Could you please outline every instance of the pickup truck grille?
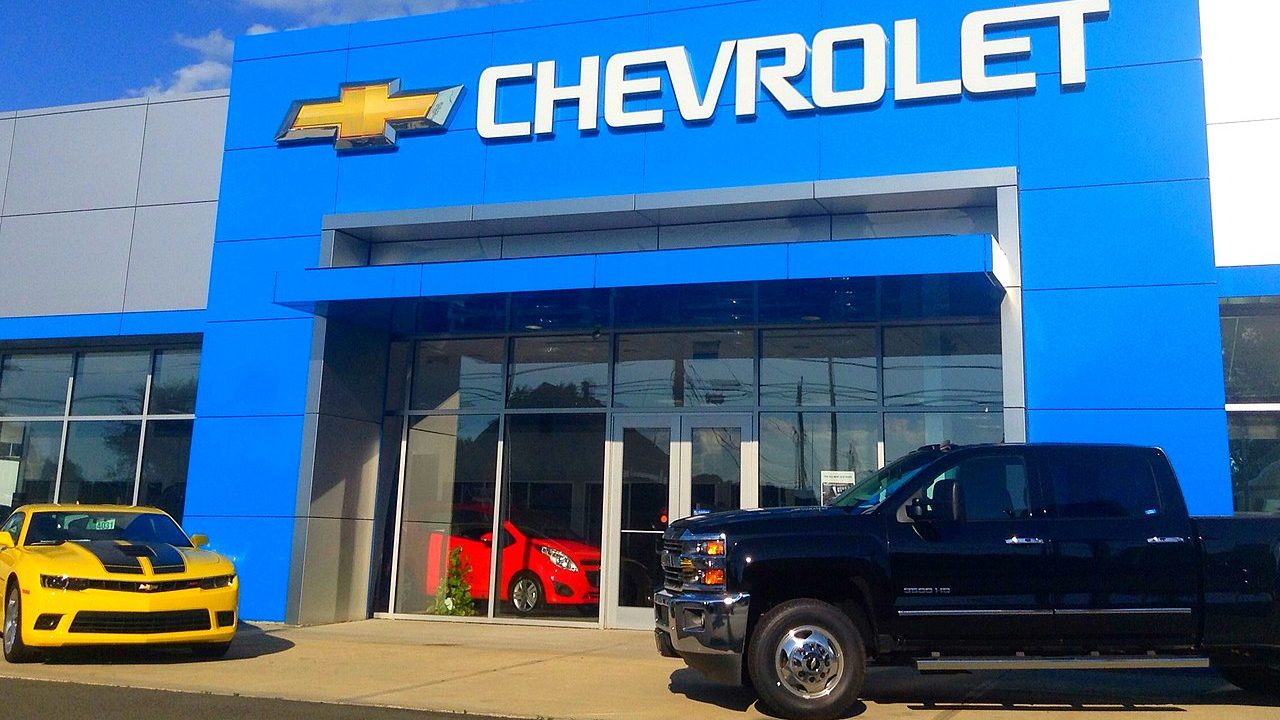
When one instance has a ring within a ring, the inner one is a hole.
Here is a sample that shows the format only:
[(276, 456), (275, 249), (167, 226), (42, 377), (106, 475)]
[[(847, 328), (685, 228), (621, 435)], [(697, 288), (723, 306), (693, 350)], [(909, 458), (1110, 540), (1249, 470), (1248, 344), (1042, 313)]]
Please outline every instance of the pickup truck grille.
[(680, 592), (683, 588), (683, 572), (680, 566), (680, 556), (682, 549), (682, 543), (678, 538), (664, 537), (662, 547), (661, 563), (663, 572), (664, 588), (669, 591)]

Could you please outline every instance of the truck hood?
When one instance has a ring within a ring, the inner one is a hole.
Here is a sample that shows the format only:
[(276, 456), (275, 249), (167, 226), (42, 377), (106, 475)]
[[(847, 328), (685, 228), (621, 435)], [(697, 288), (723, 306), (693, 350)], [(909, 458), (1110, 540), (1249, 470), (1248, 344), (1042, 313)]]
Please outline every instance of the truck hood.
[(803, 532), (811, 533), (824, 527), (838, 525), (842, 528), (849, 528), (852, 523), (871, 523), (871, 518), (851, 509), (834, 507), (796, 507), (733, 511), (690, 517), (671, 523), (670, 528), (680, 534), (687, 530), (695, 534), (707, 534), (722, 533), (739, 537), (746, 535), (775, 535)]

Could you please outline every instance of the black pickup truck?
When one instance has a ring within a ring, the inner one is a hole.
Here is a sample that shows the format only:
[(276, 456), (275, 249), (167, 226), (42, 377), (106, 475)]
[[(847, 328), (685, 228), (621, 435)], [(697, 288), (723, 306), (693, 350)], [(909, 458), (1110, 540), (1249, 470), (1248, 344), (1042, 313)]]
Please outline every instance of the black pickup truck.
[(857, 702), (869, 664), (914, 666), (921, 671), (1176, 668), (1217, 668), (1227, 680), (1247, 690), (1280, 694), (1280, 516), (1191, 518), (1170, 462), (1160, 449), (1092, 445), (994, 445), (960, 447), (930, 446), (907, 455), (844, 492), (829, 507), (749, 510), (688, 518), (672, 524), (663, 536), (664, 589), (654, 596), (658, 650), (722, 682), (753, 684), (764, 703), (784, 717), (809, 720), (840, 717)]

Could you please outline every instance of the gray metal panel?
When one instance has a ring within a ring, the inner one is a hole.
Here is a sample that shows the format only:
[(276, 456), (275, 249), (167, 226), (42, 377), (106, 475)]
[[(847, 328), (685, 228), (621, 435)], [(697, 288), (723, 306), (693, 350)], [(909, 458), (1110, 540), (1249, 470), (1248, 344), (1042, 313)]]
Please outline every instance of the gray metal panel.
[(134, 209), (119, 209), (5, 218), (0, 236), (0, 316), (19, 316), (119, 312), (123, 309)]
[(140, 311), (199, 309), (206, 307), (217, 206), (217, 202), (205, 202), (137, 208), (134, 225), (124, 309), (131, 312)]
[(560, 200), (481, 205), (474, 208), (474, 217), (485, 235), (535, 234), (632, 228), (649, 226), (653, 223), (634, 211), (635, 195), (586, 198), (575, 198)]
[(10, 161), (10, 154), (16, 121), (12, 118), (0, 119), (0, 209), (3, 209)]
[(147, 107), (131, 106), (18, 118), (14, 135), (10, 174), (4, 209), (6, 215), (127, 207), (135, 205)]
[(366, 619), (368, 615), (368, 598), (370, 566), (373, 544), (373, 520), (320, 518), (299, 519), (305, 527), (306, 547), (297, 616), (289, 618), (289, 622), (306, 625), (322, 624)]
[(425, 209), (342, 214), (325, 216), (322, 226), (324, 230), (343, 230), (371, 242), (387, 242), (454, 237), (474, 237), (479, 232), (473, 228), (473, 205)]
[(416, 242), (376, 243), (370, 246), (369, 265), (381, 265), (409, 264), (499, 259), (502, 254), (502, 244), (499, 237), (433, 240)]
[(548, 257), (570, 255), (645, 251), (658, 249), (658, 229), (652, 227), (625, 229), (512, 236), (502, 238), (502, 258), (514, 258)]
[(386, 327), (358, 324), (329, 317), (326, 322), (324, 361), (320, 385), (319, 411), (322, 415), (322, 426), (328, 414), (381, 424), (384, 407), (389, 338)]
[(703, 247), (801, 242), (827, 241), (831, 239), (831, 220), (829, 216), (817, 216), (733, 222), (707, 223), (692, 225), (662, 226), (659, 230), (659, 243), (661, 250)]
[(372, 520), (374, 516), (377, 485), (378, 455), (381, 443), (381, 424), (320, 414), (316, 446), (315, 469), (312, 480), (308, 516)]
[(994, 235), (996, 231), (996, 214), (993, 208), (958, 208), (942, 210), (930, 210), (840, 215), (832, 217), (832, 239), (843, 240), (925, 236), (930, 235)]
[(786, 184), (657, 193), (636, 197), (636, 209), (656, 224), (686, 224), (827, 214), (825, 208), (814, 200), (814, 187), (812, 183), (792, 183)]
[(205, 99), (169, 102), (150, 105), (147, 116), (141, 172), (137, 204), (144, 205), (218, 200), (228, 101), (224, 96)]

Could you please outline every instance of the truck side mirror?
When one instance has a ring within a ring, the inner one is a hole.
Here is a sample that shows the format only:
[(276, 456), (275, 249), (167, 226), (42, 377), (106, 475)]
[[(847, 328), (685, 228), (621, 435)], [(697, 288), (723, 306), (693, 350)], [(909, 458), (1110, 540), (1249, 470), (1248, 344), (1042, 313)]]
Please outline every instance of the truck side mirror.
[(912, 521), (921, 523), (941, 519), (940, 515), (927, 499), (923, 497), (919, 497), (912, 500), (907, 507), (907, 515)]

